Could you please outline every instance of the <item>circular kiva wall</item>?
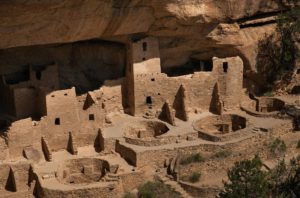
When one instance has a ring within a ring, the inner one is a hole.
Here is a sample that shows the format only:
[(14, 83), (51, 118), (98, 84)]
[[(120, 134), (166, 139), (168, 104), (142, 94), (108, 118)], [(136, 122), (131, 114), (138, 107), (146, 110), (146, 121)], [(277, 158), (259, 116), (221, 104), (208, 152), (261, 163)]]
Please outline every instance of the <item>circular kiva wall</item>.
[(142, 139), (147, 138), (153, 138), (161, 135), (164, 134), (169, 131), (169, 129), (166, 124), (162, 123), (164, 122), (154, 121), (140, 121), (142, 122), (132, 123), (130, 125), (125, 128), (125, 137)]
[(124, 128), (124, 137), (127, 143), (144, 146), (154, 146), (158, 145), (163, 144), (164, 140), (163, 138), (160, 138), (161, 135), (166, 134), (169, 130), (169, 129), (165, 123), (158, 121), (139, 121), (141, 122), (137, 122), (131, 123)]
[(105, 173), (109, 168), (108, 162), (104, 160), (95, 158), (81, 158), (77, 159), (73, 159), (65, 161), (63, 165), (62, 171), (61, 176), (57, 178), (61, 183), (66, 184), (72, 185), (73, 184), (87, 184), (91, 183), (98, 182), (105, 176)]
[(253, 105), (249, 105), (247, 106), (243, 105), (241, 108), (249, 114), (251, 115), (263, 117), (266, 116), (272, 116), (276, 115), (278, 111), (280, 111), (284, 108), (285, 104), (285, 102), (281, 100), (276, 98), (267, 97), (263, 97), (261, 98), (256, 98), (252, 101), (254, 101)]
[(243, 117), (238, 115), (232, 114), (224, 114), (226, 115), (216, 116), (211, 116), (198, 120), (193, 123), (194, 129), (198, 131), (198, 137), (210, 141), (218, 142), (219, 141), (227, 141), (232, 139), (237, 138), (243, 135), (243, 133), (239, 133), (239, 130), (246, 128), (247, 124), (247, 120)]
[(237, 131), (246, 127), (246, 118), (243, 117), (238, 115), (230, 114), (225, 114), (227, 115), (215, 116), (210, 116), (199, 120), (194, 123), (194, 126), (196, 130), (200, 131), (204, 131), (211, 134), (218, 135), (223, 135), (228, 133)]
[(281, 100), (274, 98), (259, 98), (257, 103), (256, 110), (256, 111), (264, 113), (272, 112), (276, 111), (280, 111), (284, 107), (285, 103)]

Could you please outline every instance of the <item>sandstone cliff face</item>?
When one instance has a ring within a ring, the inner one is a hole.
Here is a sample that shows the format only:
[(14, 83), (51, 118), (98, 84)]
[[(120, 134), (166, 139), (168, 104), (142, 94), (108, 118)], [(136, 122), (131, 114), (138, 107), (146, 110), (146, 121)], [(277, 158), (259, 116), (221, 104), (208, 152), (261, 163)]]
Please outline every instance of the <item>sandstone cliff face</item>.
[(187, 62), (191, 56), (203, 59), (208, 59), (214, 56), (224, 57), (225, 56), (240, 55), (243, 59), (247, 69), (255, 69), (256, 44), (265, 34), (274, 31), (274, 24), (270, 23), (241, 29), (239, 24), (254, 16), (263, 17), (270, 17), (278, 11), (286, 9), (294, 4), (284, 0), (87, 0), (46, 0), (42, 1), (36, 0), (3, 0), (0, 7), (0, 49), (23, 46), (59, 43), (66, 43), (90, 39), (104, 39), (124, 42), (124, 38), (131, 34), (141, 33), (158, 37), (160, 42), (161, 55), (163, 67), (178, 66)]

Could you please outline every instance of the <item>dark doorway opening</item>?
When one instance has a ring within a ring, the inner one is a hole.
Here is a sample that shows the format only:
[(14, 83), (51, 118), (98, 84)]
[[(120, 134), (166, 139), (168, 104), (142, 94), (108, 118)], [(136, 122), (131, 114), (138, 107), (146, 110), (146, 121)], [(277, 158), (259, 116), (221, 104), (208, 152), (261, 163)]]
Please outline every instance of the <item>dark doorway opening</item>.
[(143, 51), (147, 51), (147, 43), (145, 42), (143, 42)]
[(146, 104), (152, 104), (152, 100), (151, 96), (147, 96), (146, 99)]
[(227, 73), (228, 69), (228, 62), (223, 62), (223, 72), (226, 73)]
[(55, 125), (60, 125), (60, 118), (55, 118)]

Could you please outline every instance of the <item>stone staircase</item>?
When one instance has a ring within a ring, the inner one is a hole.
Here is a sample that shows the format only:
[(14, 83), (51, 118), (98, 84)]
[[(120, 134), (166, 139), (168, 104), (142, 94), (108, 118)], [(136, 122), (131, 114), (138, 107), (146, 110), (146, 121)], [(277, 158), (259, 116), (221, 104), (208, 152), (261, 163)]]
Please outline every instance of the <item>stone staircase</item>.
[(162, 182), (168, 186), (176, 192), (179, 193), (182, 198), (194, 198), (188, 194), (180, 185), (180, 184), (168, 177), (164, 175), (160, 175), (162, 174), (158, 175), (157, 174), (157, 179)]
[(120, 177), (118, 175), (110, 173), (107, 173), (104, 178), (100, 179), (103, 181), (108, 182), (116, 182), (120, 180)]
[(147, 119), (154, 119), (156, 114), (156, 111), (152, 109), (148, 109), (144, 114), (143, 117)]

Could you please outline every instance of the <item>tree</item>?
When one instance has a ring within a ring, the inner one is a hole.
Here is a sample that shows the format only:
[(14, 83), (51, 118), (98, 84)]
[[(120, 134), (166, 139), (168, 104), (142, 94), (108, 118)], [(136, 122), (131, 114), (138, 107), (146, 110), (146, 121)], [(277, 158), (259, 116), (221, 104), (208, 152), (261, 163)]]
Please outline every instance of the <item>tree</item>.
[(257, 70), (263, 79), (267, 82), (264, 88), (267, 90), (273, 89), (274, 83), (278, 80), (282, 80), (287, 83), (290, 81), (290, 77), (289, 73), (293, 70), (296, 60), (296, 39), (297, 33), (299, 36), (300, 28), (300, 7), (295, 7), (290, 10), (283, 12), (277, 16), (276, 33), (270, 35), (266, 35), (258, 44), (257, 66)]
[(293, 37), (296, 33), (300, 32), (300, 8), (298, 7), (297, 7), (287, 12), (283, 13), (278, 16), (277, 23), (277, 32), (279, 33), (281, 40), (281, 55), (279, 58), (281, 65), (287, 69), (290, 69), (293, 64), (295, 60), (295, 42)]
[(279, 162), (275, 168), (271, 169), (267, 172), (262, 170), (263, 165), (259, 157), (255, 156), (252, 160), (245, 160), (240, 162), (236, 162), (233, 168), (228, 171), (229, 182), (224, 182), (224, 189), (219, 195), (220, 198), (265, 198), (269, 197), (284, 198), (296, 198), (300, 197), (300, 155), (296, 158), (291, 159), (290, 163), (286, 164), (283, 159)]
[(263, 164), (258, 156), (256, 156), (251, 160), (247, 160), (236, 162), (233, 168), (227, 171), (229, 182), (224, 182), (224, 189), (219, 195), (220, 198), (257, 198), (257, 197), (261, 198), (268, 197), (268, 193), (269, 191), (267, 177), (267, 172), (263, 171), (262, 168)]
[(282, 161), (278, 166), (271, 171), (272, 174), (276, 173), (278, 177), (274, 177), (270, 179), (270, 183), (272, 188), (272, 193), (273, 197), (295, 198), (296, 198), (300, 197), (300, 155), (296, 158), (291, 159), (289, 166), (285, 165)]

